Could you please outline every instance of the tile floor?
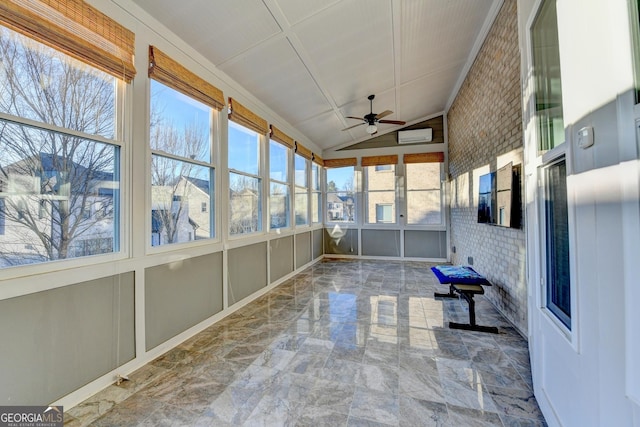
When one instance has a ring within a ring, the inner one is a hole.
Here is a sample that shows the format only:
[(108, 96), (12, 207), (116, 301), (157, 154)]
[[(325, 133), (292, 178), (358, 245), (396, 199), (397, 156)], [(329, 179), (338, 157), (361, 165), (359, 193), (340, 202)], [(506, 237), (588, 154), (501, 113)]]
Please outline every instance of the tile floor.
[(476, 299), (478, 323), (499, 326), (500, 335), (448, 329), (448, 320), (467, 322), (466, 304), (456, 300), (435, 300), (433, 290), (446, 291), (430, 270), (431, 263), (414, 262), (325, 260), (309, 268), (130, 375), (130, 381), (111, 386), (67, 412), (65, 425), (126, 426), (468, 426), (546, 426), (532, 391), (527, 343), (495, 310), (482, 296)]

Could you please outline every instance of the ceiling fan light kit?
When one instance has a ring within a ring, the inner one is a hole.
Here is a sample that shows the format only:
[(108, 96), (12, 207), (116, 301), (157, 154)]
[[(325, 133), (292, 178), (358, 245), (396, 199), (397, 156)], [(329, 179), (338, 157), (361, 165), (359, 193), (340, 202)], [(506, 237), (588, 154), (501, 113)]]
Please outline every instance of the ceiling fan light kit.
[(372, 106), (372, 102), (375, 97), (373, 94), (368, 96), (368, 100), (370, 101), (370, 113), (365, 115), (362, 117), (347, 116), (346, 118), (358, 120), (362, 120), (362, 123), (350, 126), (341, 130), (345, 131), (361, 125), (367, 125), (366, 132), (370, 135), (377, 133), (377, 123), (403, 125), (407, 123), (405, 121), (395, 120), (382, 120), (382, 118), (394, 113), (392, 111), (386, 110), (381, 113), (377, 114), (373, 113)]

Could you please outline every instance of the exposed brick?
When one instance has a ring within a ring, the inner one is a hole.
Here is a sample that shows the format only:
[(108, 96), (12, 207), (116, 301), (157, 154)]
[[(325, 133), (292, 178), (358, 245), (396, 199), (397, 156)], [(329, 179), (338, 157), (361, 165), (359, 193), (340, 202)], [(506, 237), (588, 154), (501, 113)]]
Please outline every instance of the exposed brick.
[(489, 164), (491, 171), (497, 170), (497, 157), (518, 150), (519, 156), (513, 164), (521, 163), (523, 142), (522, 126), (521, 89), (516, 0), (506, 0), (493, 25), (448, 114), (449, 174), (452, 180), (450, 189), (468, 194), (456, 193), (456, 200), (452, 199), (450, 208), (451, 244), (456, 247), (456, 253), (452, 255), (453, 264), (466, 264), (469, 256), (474, 257), (474, 267), (495, 285), (487, 290), (486, 296), (523, 334), (527, 334), (527, 301), (525, 261), (525, 231), (477, 223), (477, 197), (472, 174), (475, 169)]

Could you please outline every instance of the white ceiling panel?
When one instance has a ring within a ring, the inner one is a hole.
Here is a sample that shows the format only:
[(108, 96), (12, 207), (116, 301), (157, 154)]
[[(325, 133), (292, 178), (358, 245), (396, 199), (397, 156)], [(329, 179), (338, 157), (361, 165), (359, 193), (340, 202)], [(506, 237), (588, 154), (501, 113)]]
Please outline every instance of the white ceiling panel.
[(280, 33), (281, 29), (261, 0), (212, 1), (208, 0), (182, 0), (178, 2), (174, 0), (133, 0), (140, 6), (215, 64), (218, 65), (254, 46), (274, 35)]
[(468, 57), (474, 42), (481, 29), (492, 2), (491, 0), (476, 0), (471, 2), (467, 0), (449, 0), (445, 2), (441, 0), (406, 0), (403, 4), (401, 33), (402, 59), (401, 66), (402, 74), (400, 84), (405, 83), (421, 76), (465, 61)]
[(401, 119), (412, 122), (424, 119), (424, 111), (432, 111), (432, 114), (443, 110), (451, 93), (451, 88), (456, 84), (457, 76), (453, 71), (455, 69), (445, 69), (440, 72), (414, 80), (408, 84), (401, 86), (399, 90), (399, 102), (402, 106), (400, 114), (404, 117)]
[[(358, 122), (345, 116), (362, 117), (370, 111), (367, 95), (374, 94), (373, 110), (376, 114), (389, 109), (395, 112), (385, 118), (415, 123), (444, 110), (448, 101), (455, 93), (460, 76), (473, 62), (473, 57), (489, 25), (499, 10), (501, 0), (182, 0), (177, 8), (175, 0), (111, 0), (125, 7), (133, 3), (138, 5), (286, 121), (317, 146), (328, 149), (369, 138), (362, 126), (346, 131), (341, 130)], [(396, 130), (402, 126), (380, 124), (379, 133)]]
[(320, 11), (329, 7), (339, 2), (341, 0), (275, 0), (288, 21), (289, 25), (293, 25), (315, 14)]
[(310, 120), (297, 124), (296, 128), (306, 135), (311, 137), (310, 139), (319, 146), (325, 148), (335, 146), (352, 141), (353, 137), (347, 132), (335, 131), (335, 129), (343, 129), (342, 123), (335, 112), (328, 112), (319, 115)]
[(319, 76), (320, 83), (325, 86), (336, 104), (340, 106), (360, 97), (365, 97), (369, 94), (393, 87), (394, 83), (394, 72), (393, 37), (390, 0), (355, 0), (341, 2), (334, 6), (293, 27)]
[(233, 75), (237, 82), (259, 99), (269, 99), (269, 107), (291, 124), (295, 124), (332, 109), (308, 71), (286, 38), (277, 38), (252, 49), (234, 60), (226, 63), (220, 68), (229, 75)]

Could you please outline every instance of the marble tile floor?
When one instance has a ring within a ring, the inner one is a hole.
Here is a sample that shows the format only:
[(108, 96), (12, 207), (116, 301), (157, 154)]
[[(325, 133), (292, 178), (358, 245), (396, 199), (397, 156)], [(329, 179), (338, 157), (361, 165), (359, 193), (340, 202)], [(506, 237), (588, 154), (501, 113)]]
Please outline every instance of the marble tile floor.
[(355, 260), (325, 260), (314, 265), (131, 374), (130, 381), (109, 387), (65, 413), (65, 426), (425, 426), (547, 426), (533, 395), (527, 342), (483, 297), (476, 297), (477, 323), (499, 326), (500, 334), (452, 330), (447, 327), (448, 321), (468, 322), (466, 303), (453, 299), (437, 300), (432, 296), (435, 290), (446, 291), (429, 269), (433, 264), (422, 262)]

